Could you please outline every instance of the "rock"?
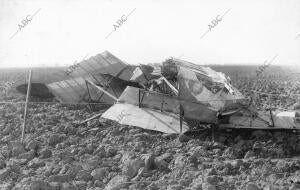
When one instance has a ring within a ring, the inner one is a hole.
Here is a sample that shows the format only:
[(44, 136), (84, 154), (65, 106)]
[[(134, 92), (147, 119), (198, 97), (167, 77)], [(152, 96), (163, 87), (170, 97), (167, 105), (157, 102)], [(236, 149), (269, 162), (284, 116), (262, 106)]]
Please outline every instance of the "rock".
[(111, 147), (107, 149), (106, 154), (107, 157), (112, 157), (116, 155), (117, 154), (117, 150), (113, 148), (112, 149)]
[(0, 170), (6, 167), (6, 162), (5, 161), (0, 159)]
[(31, 182), (30, 186), (30, 190), (52, 190), (52, 188), (49, 183), (45, 181), (39, 180), (40, 181), (35, 181)]
[(86, 153), (89, 154), (93, 154), (94, 150), (96, 149), (95, 145), (91, 144), (88, 144), (86, 148), (87, 149)]
[(163, 133), (162, 138), (171, 139), (173, 139), (177, 137), (177, 134), (175, 133), (169, 133), (171, 134), (166, 133), (168, 134), (164, 134)]
[(128, 180), (127, 177), (118, 175), (114, 177), (113, 177), (106, 186), (105, 189), (106, 190), (119, 190), (125, 188), (126, 188), (131, 184), (125, 183), (129, 181)]
[(155, 159), (155, 164), (156, 168), (158, 168), (160, 170), (170, 170), (168, 167), (169, 163), (162, 159)]
[(252, 132), (252, 136), (256, 137), (257, 138), (266, 136), (268, 134), (264, 131), (260, 130), (254, 130), (256, 131)]
[(79, 181), (83, 181), (87, 182), (91, 180), (92, 178), (92, 177), (89, 171), (81, 170), (77, 173), (77, 174), (75, 178), (75, 179)]
[(97, 180), (102, 181), (106, 176), (108, 172), (107, 168), (98, 168), (96, 169), (91, 172), (91, 176), (92, 176), (94, 181)]
[(216, 168), (209, 168), (208, 170), (207, 168), (207, 173), (205, 173), (209, 176), (217, 175), (217, 173), (215, 169)]
[(33, 140), (29, 142), (27, 146), (27, 149), (31, 150), (35, 150), (39, 148), (40, 144), (40, 142), (35, 140)]
[(60, 159), (68, 163), (70, 163), (75, 160), (71, 152), (70, 152), (66, 150), (66, 151), (61, 152), (58, 156)]
[(105, 147), (103, 145), (99, 145), (96, 150), (95, 150), (93, 154), (95, 155), (96, 154), (101, 158), (105, 157), (106, 156)]
[(184, 143), (185, 142), (187, 142), (192, 139), (190, 138), (184, 134), (180, 134), (178, 138), (179, 142)]
[(94, 183), (94, 185), (97, 187), (101, 187), (102, 188), (106, 185), (104, 183), (98, 180), (97, 179)]
[(206, 183), (203, 183), (202, 186), (201, 190), (218, 190), (217, 186)]
[(156, 159), (158, 159), (165, 160), (163, 161), (170, 162), (173, 158), (173, 154), (168, 152), (163, 154)]
[(36, 151), (32, 150), (31, 151), (21, 154), (16, 157), (19, 159), (26, 159), (28, 161), (32, 160), (35, 156), (35, 152)]
[(277, 169), (281, 172), (283, 173), (284, 172), (288, 172), (288, 171), (290, 168), (289, 164), (287, 164), (289, 163), (283, 160), (279, 160), (276, 165)]
[(155, 159), (153, 154), (149, 154), (147, 155), (146, 155), (143, 157), (145, 161), (145, 168), (146, 170), (150, 170), (155, 169), (155, 165), (156, 167), (155, 163)]
[(61, 188), (61, 183), (57, 182), (51, 182), (49, 183), (51, 187), (51, 190), (60, 190)]
[(222, 156), (223, 157), (231, 159), (236, 159), (237, 155), (236, 157), (236, 150), (234, 148), (230, 147), (229, 147), (227, 148), (226, 148)]
[(64, 136), (56, 134), (54, 134), (50, 136), (48, 140), (48, 145), (50, 146), (54, 146), (62, 142), (64, 138)]
[(54, 176), (50, 176), (49, 179), (50, 182), (58, 182), (62, 183), (67, 182), (71, 180), (72, 180), (70, 176), (71, 175), (52, 175)]
[(71, 166), (70, 168), (69, 166), (67, 173), (65, 174), (69, 175), (69, 177), (73, 179), (74, 178), (75, 178), (80, 170), (82, 170), (82, 167), (80, 166)]
[(15, 143), (11, 146), (13, 146), (12, 151), (12, 155), (13, 157), (17, 156), (26, 152), (22, 144), (20, 143)]
[[(70, 168), (70, 166), (68, 165), (63, 165), (59, 173), (60, 174), (66, 174)], [(77, 174), (74, 176), (75, 177)]]
[(66, 126), (64, 130), (64, 132), (68, 135), (75, 135), (77, 133), (77, 129), (75, 127), (68, 125), (70, 126)]
[(249, 150), (250, 151), (247, 151), (244, 157), (246, 159), (248, 159), (255, 156), (255, 153), (253, 151)]
[(85, 181), (74, 181), (74, 183), (72, 184), (74, 184), (76, 188), (74, 189), (79, 190), (86, 190), (87, 188), (87, 182)]
[(4, 181), (9, 175), (11, 171), (9, 168), (5, 168), (5, 169), (0, 170), (0, 181)]
[(74, 190), (77, 188), (75, 186), (69, 183), (66, 183), (66, 182), (61, 185), (61, 190)]
[(244, 190), (260, 190), (260, 189), (256, 184), (250, 183), (246, 185), (246, 189)]
[(240, 159), (236, 159), (238, 160), (233, 160), (231, 163), (232, 167), (236, 169), (239, 169), (241, 165), (242, 166), (243, 165), (243, 161)]
[(40, 167), (44, 167), (46, 165), (44, 161), (42, 161), (37, 158), (36, 158), (32, 160), (28, 163), (28, 167), (31, 168), (35, 168), (35, 169)]
[(184, 159), (185, 161), (185, 157), (183, 155), (179, 155), (175, 157), (175, 159), (174, 164), (176, 168), (180, 168), (185, 166), (186, 165)]
[(217, 183), (220, 182), (222, 178), (217, 176), (218, 175), (209, 175), (211, 176), (206, 176), (204, 180), (206, 182), (209, 184), (215, 185), (219, 184)]
[(300, 184), (292, 184), (289, 188), (289, 190), (299, 190), (300, 188)]
[(127, 161), (125, 164), (125, 166), (123, 170), (123, 174), (129, 177), (129, 179), (130, 179), (137, 175), (138, 172), (140, 168), (144, 166), (145, 163), (140, 159), (138, 158), (136, 159)]
[(50, 149), (47, 148), (43, 149), (40, 153), (40, 158), (43, 159), (50, 158), (52, 155), (52, 151)]

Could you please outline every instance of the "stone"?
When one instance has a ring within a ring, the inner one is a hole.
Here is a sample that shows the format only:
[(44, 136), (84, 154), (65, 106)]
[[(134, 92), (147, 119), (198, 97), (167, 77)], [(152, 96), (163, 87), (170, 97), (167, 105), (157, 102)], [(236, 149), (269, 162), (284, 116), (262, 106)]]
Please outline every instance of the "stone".
[(287, 164), (289, 163), (283, 160), (279, 160), (276, 165), (277, 169), (281, 172), (283, 173), (284, 172), (288, 172), (290, 168), (289, 164)]
[(253, 151), (249, 150), (250, 151), (247, 151), (244, 157), (246, 159), (248, 159), (255, 156), (255, 153)]
[(243, 161), (240, 159), (236, 159), (238, 160), (233, 160), (231, 163), (232, 167), (236, 169), (239, 169), (241, 165), (242, 166), (243, 165)]
[(95, 155), (96, 154), (101, 158), (105, 157), (106, 155), (105, 149), (103, 145), (99, 145), (96, 150), (95, 150), (93, 154)]
[(252, 136), (257, 137), (255, 138), (262, 137), (263, 137), (267, 135), (268, 134), (264, 131), (260, 130), (256, 130), (252, 132)]
[(170, 162), (173, 158), (173, 154), (168, 152), (166, 153), (165, 153), (158, 157), (157, 159), (161, 159), (167, 162)]
[(74, 189), (79, 190), (86, 190), (87, 188), (87, 182), (85, 181), (74, 181), (74, 183), (72, 184), (74, 184), (76, 188)]
[(64, 130), (64, 132), (68, 135), (75, 135), (77, 133), (77, 129), (75, 127), (68, 125), (70, 126), (66, 126)]
[(216, 175), (209, 175), (211, 176), (206, 176), (204, 180), (206, 183), (214, 185), (217, 185), (220, 180), (221, 182), (221, 177), (219, 177)]
[(33, 140), (29, 142), (27, 146), (27, 149), (31, 150), (35, 150), (39, 148), (40, 144), (40, 142), (35, 140)]
[(146, 155), (143, 157), (145, 161), (145, 169), (150, 170), (155, 169), (155, 165), (156, 167), (155, 163), (155, 159), (153, 154), (150, 154)]
[(31, 151), (21, 154), (16, 157), (19, 159), (25, 159), (29, 161), (33, 159), (35, 156), (35, 152), (36, 151), (32, 150)]
[(201, 190), (218, 190), (217, 186), (206, 183), (203, 183), (202, 186)]
[(126, 188), (131, 184), (125, 183), (128, 182), (128, 180), (126, 176), (122, 176), (118, 175), (114, 177), (113, 177), (106, 186), (105, 189), (106, 190), (119, 190), (125, 188)]
[(92, 178), (91, 174), (89, 174), (91, 173), (85, 170), (80, 170), (77, 174), (75, 178), (75, 179), (79, 181), (83, 181), (87, 182), (91, 180)]
[(61, 190), (74, 190), (77, 188), (72, 184), (68, 183), (64, 182), (66, 183), (62, 183), (61, 188)]
[(45, 181), (39, 180), (40, 181), (35, 181), (31, 182), (30, 186), (30, 190), (52, 190), (52, 188), (49, 183)]
[(106, 154), (107, 157), (112, 157), (116, 155), (117, 154), (117, 150), (113, 148), (112, 149), (111, 147), (107, 149)]
[(141, 159), (137, 158), (137, 159), (130, 160), (125, 163), (125, 167), (123, 169), (123, 173), (124, 175), (129, 177), (130, 179), (136, 176), (140, 168), (144, 166), (145, 164)]
[(168, 166), (169, 164), (169, 163), (162, 159), (155, 159), (155, 164), (156, 168), (158, 168), (160, 170), (169, 170)]
[(101, 187), (102, 188), (106, 185), (104, 183), (98, 180), (97, 179), (94, 183), (94, 185), (97, 187)]
[(256, 184), (250, 183), (246, 185), (246, 189), (244, 190), (260, 190), (260, 189)]
[(179, 155), (175, 157), (175, 159), (174, 164), (176, 168), (180, 168), (185, 166), (186, 165), (184, 159), (186, 158), (182, 155)]
[(0, 159), (0, 169), (2, 169), (6, 167), (6, 162), (5, 161)]
[(35, 168), (35, 169), (40, 167), (44, 167), (46, 165), (44, 161), (42, 161), (37, 158), (36, 158), (32, 160), (28, 163), (28, 167), (31, 168)]
[(50, 146), (54, 146), (62, 142), (64, 138), (62, 135), (54, 134), (50, 136), (48, 140), (48, 145)]
[(91, 173), (91, 177), (92, 176), (94, 181), (97, 180), (102, 181), (106, 176), (108, 172), (107, 168), (96, 168), (98, 169), (94, 169)]
[(187, 142), (192, 139), (184, 134), (180, 134), (178, 138), (179, 142), (184, 143), (185, 142)]
[(43, 149), (40, 153), (40, 158), (43, 159), (50, 158), (52, 155), (52, 151), (50, 149), (47, 148)]
[(49, 179), (50, 182), (58, 182), (62, 183), (67, 182), (71, 180), (72, 180), (70, 176), (68, 175), (52, 175), (54, 176), (50, 176)]
[(22, 144), (20, 143), (15, 143), (11, 146), (13, 146), (12, 151), (12, 156), (15, 157), (26, 152)]
[(5, 168), (5, 169), (0, 170), (0, 181), (4, 181), (9, 175), (11, 171), (9, 168)]

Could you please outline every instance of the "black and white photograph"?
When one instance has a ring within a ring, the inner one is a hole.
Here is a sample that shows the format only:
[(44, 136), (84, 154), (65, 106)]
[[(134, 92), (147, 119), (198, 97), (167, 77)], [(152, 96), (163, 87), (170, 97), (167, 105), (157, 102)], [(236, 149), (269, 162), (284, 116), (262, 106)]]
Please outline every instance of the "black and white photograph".
[(0, 190), (300, 190), (300, 0), (108, 0), (0, 0)]

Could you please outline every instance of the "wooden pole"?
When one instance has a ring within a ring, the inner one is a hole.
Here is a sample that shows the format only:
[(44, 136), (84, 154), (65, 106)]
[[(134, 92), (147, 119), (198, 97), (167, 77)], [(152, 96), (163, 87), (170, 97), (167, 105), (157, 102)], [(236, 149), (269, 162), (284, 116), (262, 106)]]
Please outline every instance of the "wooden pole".
[(182, 133), (182, 128), (183, 120), (183, 116), (184, 112), (183, 114), (183, 108), (181, 104), (180, 105), (179, 109), (180, 108), (179, 112), (180, 114), (180, 133)]
[(32, 71), (31, 69), (29, 73), (28, 84), (27, 90), (26, 101), (24, 113), (24, 120), (23, 124), (22, 131), (21, 143), (23, 144), (24, 137), (25, 131), (26, 123), (28, 108), (28, 104), (30, 96), (31, 86), (31, 81)]

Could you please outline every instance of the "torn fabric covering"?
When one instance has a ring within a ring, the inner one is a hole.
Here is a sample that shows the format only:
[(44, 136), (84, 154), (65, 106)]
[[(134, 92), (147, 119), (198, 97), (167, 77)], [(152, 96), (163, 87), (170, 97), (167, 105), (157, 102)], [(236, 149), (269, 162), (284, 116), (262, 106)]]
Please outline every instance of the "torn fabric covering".
[[(116, 121), (121, 124), (141, 127), (145, 129), (158, 131), (166, 133), (180, 133), (180, 123), (178, 115), (168, 112), (162, 112), (148, 108), (144, 107), (140, 108), (136, 105), (123, 103), (117, 103), (110, 108), (104, 113), (103, 113), (101, 117), (104, 118)], [(189, 128), (184, 121), (182, 127), (182, 132), (186, 132)]]
[(199, 102), (201, 106), (188, 106), (184, 101), (183, 106), (185, 114), (185, 117), (188, 117), (187, 112), (189, 112), (193, 119), (198, 119), (205, 122), (216, 122), (217, 118), (217, 112), (221, 111), (220, 112), (238, 109), (241, 105), (239, 104), (244, 98), (240, 92), (229, 84), (224, 74), (211, 70), (210, 68), (198, 66), (197, 65), (198, 69), (190, 68), (182, 66), (178, 66), (179, 99), (188, 100)]
[(161, 66), (158, 64), (149, 64), (145, 65), (140, 65), (137, 67), (136, 67), (130, 80), (133, 81), (144, 84), (145, 85), (150, 81), (160, 78), (162, 76), (161, 73)]

